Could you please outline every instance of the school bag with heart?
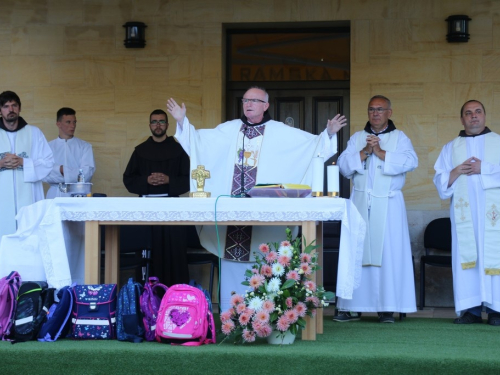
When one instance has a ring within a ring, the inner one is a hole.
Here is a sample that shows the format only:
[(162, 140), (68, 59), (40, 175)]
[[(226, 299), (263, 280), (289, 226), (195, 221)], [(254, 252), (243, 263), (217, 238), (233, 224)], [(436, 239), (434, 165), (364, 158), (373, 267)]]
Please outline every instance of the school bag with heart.
[(160, 307), (156, 325), (156, 331), (157, 341), (165, 343), (178, 344), (188, 346), (198, 346), (204, 344), (215, 343), (215, 326), (213, 316), (209, 310), (207, 301), (203, 292), (199, 288), (184, 284), (178, 284), (170, 287), (167, 291), (162, 300)]

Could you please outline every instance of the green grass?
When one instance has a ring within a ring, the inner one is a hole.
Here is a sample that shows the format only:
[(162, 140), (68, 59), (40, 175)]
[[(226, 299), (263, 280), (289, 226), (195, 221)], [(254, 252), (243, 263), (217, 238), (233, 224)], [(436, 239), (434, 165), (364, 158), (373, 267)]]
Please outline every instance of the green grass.
[(486, 324), (455, 325), (448, 319), (409, 318), (394, 324), (379, 324), (376, 318), (364, 317), (358, 322), (336, 323), (325, 317), (325, 332), (314, 342), (297, 339), (293, 345), (285, 346), (268, 345), (266, 341), (262, 340), (252, 344), (234, 345), (228, 340), (221, 344), (198, 347), (183, 347), (152, 343), (133, 344), (115, 341), (83, 341), (63, 340), (53, 343), (26, 342), (13, 345), (8, 342), (0, 342), (0, 371), (1, 375), (14, 374), (187, 374), (250, 374), (254, 375), (273, 374), (410, 374), (497, 374), (500, 370), (500, 327), (493, 327)]

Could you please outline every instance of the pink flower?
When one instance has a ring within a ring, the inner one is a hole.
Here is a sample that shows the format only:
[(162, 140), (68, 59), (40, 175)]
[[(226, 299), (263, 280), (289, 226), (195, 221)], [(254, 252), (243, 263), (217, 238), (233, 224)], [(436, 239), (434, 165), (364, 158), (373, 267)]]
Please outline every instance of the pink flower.
[(262, 253), (267, 254), (270, 250), (269, 246), (268, 245), (263, 243), (259, 245), (259, 249)]
[(285, 247), (291, 247), (291, 243), (289, 241), (285, 240), (286, 241), (282, 241), (280, 244), (280, 246)]
[(265, 311), (269, 313), (273, 312), (275, 308), (275, 305), (273, 301), (269, 300), (265, 300), (262, 305), (262, 311)]
[(293, 305), (293, 301), (292, 297), (288, 297), (286, 300), (286, 304), (288, 308), (291, 308)]
[(304, 317), (306, 315), (307, 311), (307, 307), (303, 302), (299, 302), (295, 307), (295, 310), (300, 317)]
[(249, 283), (250, 287), (257, 289), (261, 286), (263, 285), (265, 278), (264, 280), (264, 276), (256, 274), (257, 275), (254, 275), (250, 278)]
[(233, 315), (233, 309), (231, 309), (226, 311), (225, 311), (220, 314), (220, 318), (222, 322), (226, 321), (231, 319)]
[(312, 270), (308, 263), (301, 263), (300, 265), (300, 269), (302, 270), (305, 275), (310, 275), (312, 272)]
[(309, 296), (311, 297), (306, 297), (306, 302), (311, 302), (315, 307), (319, 307), (320, 306), (320, 302), (318, 297), (314, 296)]
[(268, 324), (263, 324), (258, 328), (260, 329), (256, 329), (256, 332), (257, 336), (262, 337), (267, 337), (272, 333), (272, 329), (270, 325)]
[(230, 301), (231, 306), (235, 306), (244, 302), (244, 298), (241, 296), (237, 294), (233, 294)]
[(237, 314), (241, 314), (245, 312), (247, 308), (247, 306), (243, 303), (241, 303), (236, 306), (236, 310)]
[(298, 281), (300, 280), (300, 276), (298, 272), (294, 270), (290, 271), (286, 274), (286, 279), (290, 279), (293, 280)]
[(279, 263), (285, 267), (290, 265), (290, 257), (282, 255), (283, 256), (279, 256), (278, 261)]
[(278, 330), (283, 332), (289, 329), (290, 323), (288, 319), (285, 315), (282, 315), (278, 320), (276, 324), (276, 327)]
[(230, 320), (227, 320), (222, 323), (221, 329), (224, 334), (227, 335), (231, 334), (235, 327), (234, 322)]
[(253, 274), (257, 274), (258, 273), (258, 269), (254, 268), (252, 268), (251, 271)]
[(269, 278), (272, 277), (272, 267), (266, 264), (262, 265), (260, 272), (262, 275)]
[(266, 259), (267, 263), (274, 263), (272, 262), (276, 261), (278, 256), (276, 252), (272, 251), (268, 253), (265, 259)]
[(292, 309), (293, 310), (286, 310), (284, 314), (284, 316), (286, 316), (290, 324), (291, 324), (295, 323), (298, 319), (299, 316), (296, 311)]
[(315, 317), (316, 315), (316, 309), (312, 309), (311, 312), (312, 317)]
[(254, 342), (255, 340), (255, 332), (251, 331), (247, 329), (245, 329), (242, 334), (243, 340), (247, 342)]
[(312, 259), (311, 255), (307, 253), (301, 253), (300, 258), (301, 262), (306, 263), (311, 263)]
[(269, 321), (269, 314), (267, 311), (261, 310), (258, 312), (257, 312), (254, 318), (254, 321), (264, 323)]
[(251, 318), (251, 314), (245, 313), (244, 313), (240, 315), (239, 320), (240, 325), (245, 326), (249, 323)]
[(316, 285), (313, 281), (309, 280), (308, 280), (303, 283), (306, 288), (307, 289), (308, 289), (313, 292), (317, 291), (316, 290)]

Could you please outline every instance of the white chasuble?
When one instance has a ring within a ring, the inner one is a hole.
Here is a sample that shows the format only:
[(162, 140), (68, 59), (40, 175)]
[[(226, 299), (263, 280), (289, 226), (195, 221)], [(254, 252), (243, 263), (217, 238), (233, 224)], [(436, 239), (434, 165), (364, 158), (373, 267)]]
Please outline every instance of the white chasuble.
[[(463, 269), (475, 268), (478, 254), (477, 241), (475, 236), (469, 196), (468, 179), (471, 177), (464, 175), (460, 175), (454, 183), (453, 206), (458, 243), (458, 252), (460, 256), (460, 262)], [(484, 270), (487, 275), (500, 275), (500, 253), (498, 250), (498, 244), (500, 241), (500, 213), (499, 209), (500, 205), (500, 188), (491, 188), (485, 189), (484, 230)], [(488, 133), (484, 135), (484, 161), (491, 164), (500, 164), (500, 136), (494, 133)], [(452, 142), (452, 153), (453, 167), (460, 165), (467, 159), (467, 137), (459, 137)]]
[[(357, 192), (352, 199), (366, 223), (367, 227), (367, 233), (364, 244), (363, 262), (363, 266), (381, 266), (384, 240), (385, 229), (387, 222), (388, 201), (395, 193), (389, 189), (391, 188), (392, 176), (383, 174), (383, 161), (378, 158), (368, 157), (366, 160), (366, 167), (369, 168), (371, 163), (376, 163), (374, 171), (372, 189), (368, 188), (368, 183), (369, 177), (367, 173), (354, 175), (353, 180), (354, 184), (353, 189)], [(394, 130), (384, 135), (380, 142), (380, 146), (384, 151), (395, 152), (400, 131)], [(366, 146), (366, 137), (370, 134), (364, 131), (357, 138), (356, 147), (359, 152)], [(376, 213), (371, 216), (371, 212)]]

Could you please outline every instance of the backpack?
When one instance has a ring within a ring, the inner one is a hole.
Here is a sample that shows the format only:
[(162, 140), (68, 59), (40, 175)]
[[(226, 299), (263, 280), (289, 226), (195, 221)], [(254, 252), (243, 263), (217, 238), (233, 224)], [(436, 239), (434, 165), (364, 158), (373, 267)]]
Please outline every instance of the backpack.
[(15, 315), (15, 322), (14, 339), (13, 343), (29, 341), (36, 339), (40, 328), (47, 318), (47, 314), (54, 301), (54, 294), (55, 288), (48, 288), (47, 282), (43, 281), (28, 281), (22, 283), (19, 289), (17, 300), (17, 307)]
[(7, 276), (0, 279), (0, 338), (5, 341), (11, 333), (11, 329), (14, 322), (17, 300), (18, 291), (21, 284), (21, 277), (18, 272), (14, 271)]
[(178, 284), (169, 288), (162, 300), (159, 311), (156, 327), (156, 331), (157, 341), (166, 343), (179, 344), (189, 346), (198, 346), (204, 344), (215, 343), (215, 326), (213, 316), (209, 310), (207, 301), (203, 292), (199, 288), (184, 284)]
[(159, 308), (163, 297), (168, 289), (164, 284), (160, 283), (158, 277), (149, 277), (147, 282), (144, 287), (144, 290), (140, 298), (140, 307), (143, 314), (143, 320), (145, 331), (145, 339), (148, 341), (154, 341), (156, 338), (156, 324)]
[(135, 282), (133, 278), (129, 278), (128, 283), (121, 288), (118, 298), (117, 313), (117, 323), (116, 325), (117, 339), (121, 341), (128, 341), (136, 343), (142, 342), (145, 331), (143, 323), (142, 314), (140, 310), (140, 299), (143, 289), (142, 284)]
[(102, 284), (98, 285), (76, 285), (72, 290), (74, 301), (72, 315), (71, 337), (77, 339), (112, 339), (116, 338), (116, 305), (117, 299), (116, 284)]
[(212, 314), (213, 312), (211, 296), (208, 290), (204, 289), (201, 284), (198, 284), (196, 280), (193, 279), (189, 281), (189, 285), (199, 289), (203, 292), (207, 301), (209, 310)]
[(47, 317), (47, 321), (42, 326), (38, 334), (38, 341), (43, 342), (51, 342), (55, 341), (60, 337), (66, 337), (69, 331), (70, 326), (70, 322), (69, 318), (72, 312), (73, 304), (73, 295), (70, 286), (65, 286), (59, 290), (57, 294), (58, 302), (54, 302), (50, 308)]

